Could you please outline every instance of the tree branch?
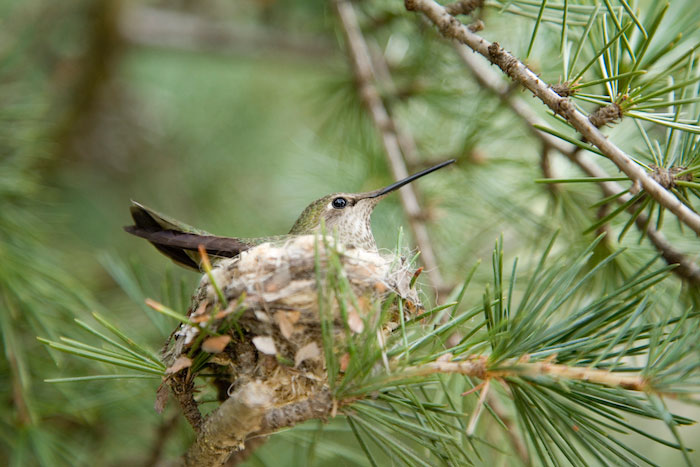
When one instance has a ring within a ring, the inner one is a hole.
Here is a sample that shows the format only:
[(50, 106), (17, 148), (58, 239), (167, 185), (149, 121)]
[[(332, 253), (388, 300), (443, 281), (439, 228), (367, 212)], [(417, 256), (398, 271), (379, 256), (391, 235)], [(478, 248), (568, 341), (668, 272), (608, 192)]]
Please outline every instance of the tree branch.
[[(497, 74), (492, 71), (476, 58), (468, 47), (459, 43), (452, 43), (459, 57), (482, 87), (489, 90), (498, 96), (502, 102), (508, 105), (514, 113), (520, 117), (530, 131), (532, 135), (541, 140), (544, 145), (555, 149), (581, 168), (589, 177), (606, 178), (610, 176), (593, 161), (581, 154), (577, 147), (570, 145), (547, 133), (541, 131), (536, 127), (545, 123), (530, 109), (527, 104), (511, 94), (510, 87), (503, 82)], [(671, 244), (662, 233), (656, 230), (648, 221), (648, 217), (643, 213), (636, 218), (635, 223), (638, 229), (646, 235), (668, 264), (679, 264), (672, 272), (691, 284), (700, 285), (700, 267)], [(597, 182), (605, 197), (622, 192), (623, 188), (617, 182)], [(632, 196), (624, 194), (615, 200), (620, 204), (626, 203)], [(637, 208), (632, 205), (627, 211), (633, 213)]]
[(649, 389), (648, 383), (645, 378), (637, 374), (614, 372), (593, 368), (572, 366), (547, 362), (526, 362), (518, 360), (506, 361), (494, 369), (489, 369), (486, 356), (474, 356), (465, 360), (455, 361), (436, 361), (406, 368), (397, 372), (391, 376), (390, 380), (402, 380), (408, 378), (422, 377), (434, 374), (460, 374), (474, 377), (484, 380), (492, 378), (523, 377), (548, 376), (558, 380), (573, 380), (589, 382), (611, 387), (618, 387), (629, 390), (642, 391)]
[(281, 406), (268, 411), (262, 421), (260, 429), (248, 438), (251, 438), (269, 434), (277, 431), (283, 428), (291, 427), (302, 422), (314, 419), (325, 419), (332, 415), (336, 406), (336, 401), (334, 401), (329, 390), (325, 389), (309, 398)]
[(279, 406), (275, 406), (271, 390), (261, 382), (252, 382), (244, 385), (225, 401), (207, 418), (197, 439), (187, 452), (184, 459), (185, 466), (206, 466), (235, 465), (246, 458), (237, 454), (254, 448), (261, 444), (256, 441), (263, 438), (267, 435), (311, 419), (325, 419), (332, 414), (335, 408), (335, 403), (329, 391), (325, 389), (308, 398)]
[(195, 443), (189, 448), (184, 458), (185, 466), (220, 466), (226, 461), (232, 451), (242, 448), (246, 438), (249, 434), (260, 429), (265, 414), (270, 408), (272, 401), (271, 394), (263, 384), (256, 382), (251, 382), (244, 385), (218, 407), (205, 421)]
[(649, 195), (671, 212), (683, 223), (700, 235), (700, 215), (696, 214), (654, 180), (639, 166), (591, 123), (587, 116), (577, 110), (570, 100), (559, 95), (524, 64), (500, 47), (496, 41), (492, 43), (472, 32), (464, 25), (448, 13), (444, 7), (432, 0), (405, 0), (405, 8), (410, 11), (420, 11), (436, 25), (443, 36), (459, 40), (494, 63), (508, 76), (528, 89), (552, 110), (563, 117), (588, 141), (594, 145), (611, 160), (632, 180), (639, 183)]
[[(186, 466), (217, 466), (223, 464), (232, 453), (243, 448), (244, 443), (311, 419), (325, 419), (334, 414), (339, 406), (353, 401), (334, 401), (328, 389), (324, 389), (309, 398), (275, 407), (269, 390), (263, 383), (253, 382), (244, 385), (206, 419), (196, 441), (187, 452), (184, 459)], [(531, 377), (546, 376), (559, 380), (585, 381), (612, 387), (638, 391), (649, 390), (648, 382), (640, 375), (544, 362), (530, 362), (515, 360), (505, 362), (494, 369), (489, 369), (487, 356), (476, 356), (462, 361), (435, 361), (399, 370), (388, 378), (385, 382), (398, 381), (437, 374), (460, 374), (475, 377), (487, 381), (512, 377)], [(513, 443), (523, 461), (528, 462), (521, 441)]]
[(239, 465), (249, 459), (250, 456), (269, 439), (265, 436), (259, 436), (261, 437), (250, 438), (245, 441), (244, 446), (242, 450), (234, 451), (230, 456), (224, 465), (227, 467), (233, 467)]
[(172, 376), (166, 380), (169, 387), (170, 387), (174, 397), (180, 406), (186, 419), (190, 424), (196, 433), (200, 431), (204, 421), (194, 397), (194, 380), (188, 379), (185, 373), (181, 372)]
[[(650, 224), (648, 216), (642, 212), (635, 220), (635, 224), (640, 231), (646, 233), (646, 235), (668, 264), (678, 264), (677, 268), (673, 269), (673, 273), (689, 283), (697, 286), (700, 285), (700, 267), (685, 255), (677, 250), (666, 238), (663, 234), (657, 230)], [(593, 162), (584, 158), (576, 152), (571, 152), (570, 154), (564, 153), (571, 160), (579, 166), (585, 172), (592, 177), (607, 177), (606, 172)], [(599, 182), (600, 187), (605, 196), (611, 196), (620, 192), (624, 189), (615, 182)], [(621, 204), (630, 200), (632, 195), (626, 194), (617, 198), (617, 202)], [(627, 211), (632, 212), (635, 210), (635, 206), (631, 206)]]
[[(409, 176), (404, 157), (404, 151), (401, 144), (402, 135), (397, 129), (397, 124), (390, 116), (375, 85), (377, 79), (372, 64), (371, 56), (359, 26), (353, 6), (346, 0), (336, 0), (334, 3), (345, 35), (348, 52), (358, 87), (358, 91), (363, 103), (369, 112), (376, 128), (380, 133), (386, 156), (395, 179), (401, 179)], [(412, 187), (408, 185), (399, 190), (401, 202), (408, 219), (415, 240), (421, 252), (421, 259), (426, 268), (426, 272), (432, 284), (438, 291), (444, 289), (444, 282), (437, 266), (437, 262), (425, 224), (422, 220), (421, 209), (414, 191)]]

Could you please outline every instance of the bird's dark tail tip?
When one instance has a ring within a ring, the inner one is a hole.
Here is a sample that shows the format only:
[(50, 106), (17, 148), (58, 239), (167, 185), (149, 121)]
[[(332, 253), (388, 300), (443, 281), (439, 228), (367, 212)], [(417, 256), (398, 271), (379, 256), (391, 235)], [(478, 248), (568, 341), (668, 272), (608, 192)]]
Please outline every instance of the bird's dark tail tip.
[(200, 246), (204, 248), (208, 255), (216, 257), (233, 257), (250, 248), (250, 244), (243, 242), (238, 239), (211, 235), (205, 235), (178, 230), (176, 225), (172, 222), (163, 218), (154, 211), (148, 209), (138, 203), (132, 201), (130, 211), (135, 224), (122, 227), (126, 232), (147, 240), (162, 253), (179, 265), (191, 269), (200, 270), (201, 258), (199, 252)]

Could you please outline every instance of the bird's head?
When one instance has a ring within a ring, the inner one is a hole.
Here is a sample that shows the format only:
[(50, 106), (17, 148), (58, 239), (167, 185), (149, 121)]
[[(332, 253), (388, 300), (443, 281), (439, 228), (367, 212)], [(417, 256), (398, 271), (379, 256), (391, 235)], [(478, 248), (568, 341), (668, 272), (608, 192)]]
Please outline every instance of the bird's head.
[(371, 230), (370, 221), (371, 213), (379, 202), (390, 193), (419, 178), (454, 162), (453, 159), (407, 177), (386, 187), (363, 193), (336, 193), (325, 196), (311, 203), (301, 214), (289, 233), (293, 235), (300, 235), (318, 233), (324, 224), (327, 233), (337, 236), (341, 242), (370, 250), (376, 250), (376, 244)]

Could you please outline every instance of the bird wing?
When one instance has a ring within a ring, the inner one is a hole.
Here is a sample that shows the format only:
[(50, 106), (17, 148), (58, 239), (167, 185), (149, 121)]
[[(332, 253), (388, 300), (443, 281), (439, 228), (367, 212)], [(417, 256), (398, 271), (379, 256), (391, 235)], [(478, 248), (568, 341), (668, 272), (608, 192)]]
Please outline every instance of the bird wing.
[(133, 201), (130, 210), (135, 225), (123, 227), (127, 232), (147, 240), (161, 252), (179, 265), (191, 269), (200, 270), (201, 258), (198, 251), (200, 245), (203, 246), (208, 255), (215, 257), (235, 257), (241, 252), (250, 249), (253, 245), (240, 239), (216, 236), (161, 214), (139, 203)]

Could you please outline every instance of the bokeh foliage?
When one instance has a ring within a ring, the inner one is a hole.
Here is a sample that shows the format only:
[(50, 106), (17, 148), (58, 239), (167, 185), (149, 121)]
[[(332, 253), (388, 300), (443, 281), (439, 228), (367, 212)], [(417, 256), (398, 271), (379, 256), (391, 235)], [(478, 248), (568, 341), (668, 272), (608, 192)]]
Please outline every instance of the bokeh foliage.
[[(122, 233), (130, 197), (215, 233), (250, 237), (286, 232), (308, 201), (333, 191), (366, 191), (391, 181), (380, 143), (356, 93), (333, 9), (324, 1), (165, 2), (0, 0), (0, 325), (2, 330), (0, 460), (3, 465), (96, 465), (147, 464), (155, 458), (176, 458), (193, 437), (172, 406), (161, 416), (152, 411), (158, 379), (117, 379), (49, 384), (43, 380), (77, 375), (120, 374), (125, 371), (68, 356), (38, 343), (37, 335), (57, 342), (61, 335), (96, 343), (73, 319), (98, 327), (91, 313), (96, 311), (155, 353), (175, 324), (142, 305), (147, 295), (183, 311), (198, 277), (173, 267), (147, 245)], [(595, 222), (600, 194), (593, 183), (558, 183), (553, 191), (532, 181), (542, 177), (540, 143), (499, 99), (480, 88), (434, 30), (404, 10), (403, 2), (380, 0), (358, 4), (371, 49), (386, 59), (394, 84), (380, 89), (394, 116), (417, 141), (422, 162), (457, 156), (460, 169), (420, 181), (434, 245), (444, 277), (457, 291), (478, 257), (484, 260), (461, 300), (464, 311), (483, 304), (486, 284), (493, 293), (492, 244), (503, 234), (506, 271), (496, 283), (507, 284), (513, 259), (519, 256), (518, 277), (538, 277), (538, 260), (555, 231), (560, 231), (555, 253), (584, 250), (597, 233), (581, 234)], [(699, 8), (690, 0), (661, 5), (651, 1), (629, 2), (646, 14), (630, 16), (627, 2), (569, 2), (572, 12), (562, 21), (562, 3), (487, 0), (484, 35), (524, 59), (551, 84), (582, 76), (577, 104), (589, 111), (614, 101), (628, 107), (631, 117), (605, 130), (620, 147), (646, 165), (698, 167), (697, 123)], [(267, 465), (294, 457), (302, 465), (363, 465), (367, 458), (351, 434), (359, 427), (336, 419), (327, 425), (312, 422), (274, 437), (250, 459), (251, 465)], [(658, 253), (633, 230), (626, 230), (630, 215), (610, 216), (609, 235), (598, 243), (581, 274), (600, 266), (575, 298), (585, 304), (635, 278)], [(624, 311), (640, 332), (696, 305), (697, 292), (672, 275), (650, 289), (656, 307)], [(178, 41), (153, 40), (138, 34), (138, 18), (155, 11), (175, 14), (156, 17), (163, 22), (193, 19), (238, 33), (203, 40), (181, 34)], [(397, 227), (405, 222), (397, 199), (384, 200), (372, 219), (380, 247), (393, 248)], [(644, 206), (674, 245), (698, 261), (698, 239), (651, 203)], [(628, 443), (663, 466), (682, 461), (679, 451), (632, 436)], [(555, 412), (563, 388), (552, 385), (547, 400), (523, 383), (515, 401)], [(568, 352), (536, 333), (540, 343), (570, 359), (586, 349), (593, 360), (611, 349), (578, 347)], [(661, 367), (683, 357), (697, 361), (697, 344), (687, 343), (689, 355), (669, 350), (654, 356)], [(575, 134), (534, 102), (533, 109), (548, 120), (550, 131), (576, 141)], [(698, 210), (696, 178), (676, 190), (688, 204)], [(552, 161), (560, 179), (582, 177), (577, 169), (560, 158)], [(411, 406), (412, 393), (401, 399), (387, 394), (387, 406)], [(698, 439), (697, 428), (682, 428), (683, 439)], [(663, 423), (648, 429), (668, 439)], [(640, 86), (654, 95), (644, 100), (635, 92)], [(516, 282), (515, 294), (521, 296), (528, 281)], [(613, 165), (600, 157), (597, 162), (615, 175)], [(444, 377), (444, 387), (468, 384)], [(465, 397), (462, 409), (468, 413), (474, 400)], [(622, 246), (628, 249), (599, 264)], [(645, 404), (664, 410), (652, 397)], [(631, 35), (623, 40), (616, 23)], [(628, 73), (612, 85), (609, 77)], [(655, 39), (645, 49), (643, 37)], [(609, 42), (602, 55), (594, 53)]]

